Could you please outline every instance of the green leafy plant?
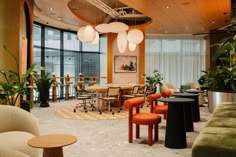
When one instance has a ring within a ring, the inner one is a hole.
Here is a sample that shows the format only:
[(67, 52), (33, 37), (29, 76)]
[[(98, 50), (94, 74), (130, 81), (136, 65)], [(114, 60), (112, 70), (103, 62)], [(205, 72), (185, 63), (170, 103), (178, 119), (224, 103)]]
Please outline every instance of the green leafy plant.
[(219, 62), (219, 65), (212, 67), (209, 69), (205, 71), (203, 71), (204, 75), (201, 76), (198, 81), (201, 87), (201, 88), (206, 89), (212, 91), (227, 92), (231, 92), (235, 93), (236, 91), (236, 65), (234, 61), (232, 60), (231, 56), (236, 54), (236, 36), (233, 37), (219, 43), (214, 44), (211, 46), (216, 46), (220, 48), (220, 50), (215, 53), (212, 59)]
[(161, 86), (162, 84), (162, 82), (161, 82), (163, 79), (162, 73), (161, 75), (157, 69), (154, 69), (153, 74), (153, 76), (146, 76), (146, 74), (144, 74), (142, 75), (146, 77), (146, 83), (151, 87), (149, 88), (155, 89), (158, 84)]
[(36, 72), (34, 71), (35, 65), (30, 66), (24, 74), (20, 75), (19, 70), (19, 62), (17, 57), (4, 45), (4, 49), (8, 52), (15, 61), (17, 67), (17, 71), (10, 70), (7, 72), (3, 71), (5, 70), (0, 70), (0, 74), (2, 75), (5, 80), (6, 81), (0, 81), (0, 92), (3, 93), (5, 101), (4, 103), (7, 104), (15, 106), (18, 99), (19, 98), (21, 98), (22, 99), (24, 95), (26, 95), (30, 94), (30, 93), (29, 89), (33, 87), (30, 84), (30, 79), (33, 79), (31, 78), (36, 77)]
[(40, 107), (47, 107), (49, 106), (48, 102), (49, 96), (49, 90), (52, 84), (57, 85), (56, 79), (55, 81), (54, 79), (49, 77), (49, 74), (45, 74), (40, 77), (36, 77), (34, 81), (36, 85), (36, 91), (40, 92), (39, 93), (40, 105)]

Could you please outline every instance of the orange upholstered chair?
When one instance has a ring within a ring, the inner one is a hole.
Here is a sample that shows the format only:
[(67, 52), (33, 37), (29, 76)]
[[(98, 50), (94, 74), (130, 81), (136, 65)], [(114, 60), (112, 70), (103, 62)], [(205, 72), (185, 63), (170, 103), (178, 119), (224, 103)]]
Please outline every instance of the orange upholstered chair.
[[(154, 141), (157, 141), (158, 139), (158, 125), (161, 121), (161, 116), (157, 114), (153, 113), (140, 113), (140, 106), (143, 105), (144, 101), (144, 98), (140, 97), (135, 98), (129, 99), (124, 102), (124, 107), (128, 109), (129, 109), (128, 126), (128, 139), (129, 143), (132, 143), (133, 139), (133, 123), (136, 124), (136, 138), (139, 138), (140, 126), (141, 125), (148, 125), (148, 144), (151, 146), (153, 143), (153, 126), (155, 126), (154, 129), (155, 134), (154, 135)], [(135, 108), (136, 109), (136, 113), (133, 113), (133, 109)]]
[(164, 115), (164, 119), (168, 118), (167, 117), (168, 110), (168, 106), (167, 103), (164, 103), (164, 105), (158, 105), (157, 99), (161, 97), (161, 94), (157, 93), (153, 94), (152, 94), (148, 96), (147, 95), (147, 100), (150, 104), (150, 111), (151, 113), (162, 114)]

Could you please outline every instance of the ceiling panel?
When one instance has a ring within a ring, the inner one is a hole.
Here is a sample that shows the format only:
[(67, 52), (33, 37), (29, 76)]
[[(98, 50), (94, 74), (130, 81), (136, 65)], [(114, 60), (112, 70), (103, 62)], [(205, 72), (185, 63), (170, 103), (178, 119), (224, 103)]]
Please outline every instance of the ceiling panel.
[[(169, 34), (191, 34), (205, 32), (221, 27), (229, 23), (231, 18), (231, 0), (100, 0), (108, 5), (113, 9), (118, 7), (125, 6), (131, 7), (143, 14), (151, 18), (152, 22), (143, 26), (146, 33)], [(42, 23), (65, 29), (69, 28), (76, 31), (80, 27), (87, 24), (86, 21), (95, 25), (107, 21), (108, 15), (90, 4), (85, 0), (54, 0), (50, 1), (46, 0), (35, 0), (36, 6), (34, 10), (35, 17), (35, 21)], [(54, 8), (54, 10), (49, 10), (50, 6)], [(170, 8), (166, 8), (167, 5)], [(58, 19), (59, 16), (62, 19)]]

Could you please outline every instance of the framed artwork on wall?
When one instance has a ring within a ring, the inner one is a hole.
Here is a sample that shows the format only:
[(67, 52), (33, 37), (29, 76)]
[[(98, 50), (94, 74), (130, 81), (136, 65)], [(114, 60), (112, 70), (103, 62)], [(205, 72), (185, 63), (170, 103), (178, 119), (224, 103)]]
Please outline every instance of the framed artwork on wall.
[(137, 56), (126, 56), (116, 55), (118, 56), (114, 56), (114, 72), (117, 73), (136, 73), (137, 71)]

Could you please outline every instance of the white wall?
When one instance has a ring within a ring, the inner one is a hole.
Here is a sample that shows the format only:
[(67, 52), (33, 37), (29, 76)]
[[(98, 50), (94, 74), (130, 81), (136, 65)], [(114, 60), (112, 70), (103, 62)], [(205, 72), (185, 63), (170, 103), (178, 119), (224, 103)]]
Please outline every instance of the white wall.
[[(125, 53), (119, 53), (119, 51), (117, 45), (117, 40), (114, 40), (113, 47), (113, 68), (112, 66), (113, 72), (113, 81), (112, 79), (113, 84), (122, 84), (135, 83), (139, 83), (139, 72), (140, 74), (139, 69), (140, 71), (139, 66), (140, 64), (139, 59), (140, 55), (139, 54), (139, 46), (138, 44), (135, 50), (136, 51), (129, 51), (128, 47), (128, 45), (126, 50)], [(114, 70), (114, 57), (115, 55), (130, 56), (136, 56), (137, 58), (137, 72), (133, 73), (135, 72), (123, 73), (115, 73)]]

